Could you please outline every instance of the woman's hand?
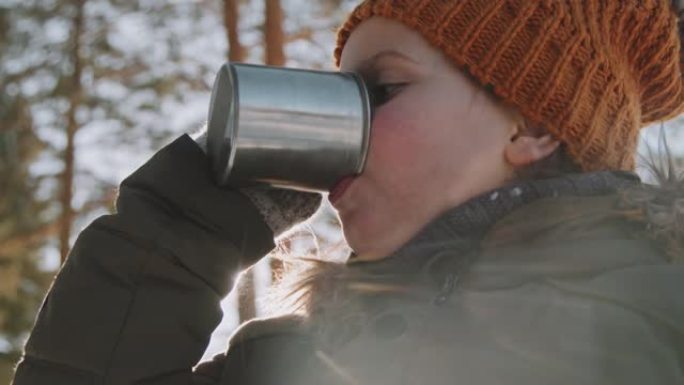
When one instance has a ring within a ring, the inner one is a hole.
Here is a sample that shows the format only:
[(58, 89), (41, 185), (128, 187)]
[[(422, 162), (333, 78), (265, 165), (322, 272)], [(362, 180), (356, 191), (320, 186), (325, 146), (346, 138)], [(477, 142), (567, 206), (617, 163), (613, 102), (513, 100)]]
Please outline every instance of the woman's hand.
[(240, 192), (247, 196), (254, 204), (262, 215), (267, 224), (273, 232), (275, 237), (277, 237), (299, 223), (304, 221), (314, 214), (319, 209), (322, 198), (320, 193), (311, 193), (285, 189), (273, 188), (266, 186), (259, 186), (240, 189)]
[[(267, 186), (257, 186), (238, 189), (240, 192), (249, 198), (261, 214), (269, 228), (273, 231), (274, 237), (277, 237), (293, 227), (297, 224), (304, 221), (314, 214), (320, 206), (322, 199), (321, 194), (285, 189), (275, 188)], [(205, 127), (199, 134), (194, 136), (193, 138), (204, 152), (207, 153), (207, 132)]]

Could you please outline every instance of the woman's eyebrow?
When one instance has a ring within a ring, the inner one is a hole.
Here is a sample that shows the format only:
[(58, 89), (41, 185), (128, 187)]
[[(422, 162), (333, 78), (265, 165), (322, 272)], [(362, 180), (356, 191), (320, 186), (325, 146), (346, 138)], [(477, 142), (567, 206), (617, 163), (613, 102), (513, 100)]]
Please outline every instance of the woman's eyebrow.
[(415, 65), (420, 65), (417, 61), (396, 50), (384, 50), (380, 52), (375, 54), (369, 58), (365, 60), (360, 64), (359, 69), (361, 72), (365, 72), (374, 69), (375, 65), (382, 59), (386, 58), (390, 58), (402, 60), (407, 61)]

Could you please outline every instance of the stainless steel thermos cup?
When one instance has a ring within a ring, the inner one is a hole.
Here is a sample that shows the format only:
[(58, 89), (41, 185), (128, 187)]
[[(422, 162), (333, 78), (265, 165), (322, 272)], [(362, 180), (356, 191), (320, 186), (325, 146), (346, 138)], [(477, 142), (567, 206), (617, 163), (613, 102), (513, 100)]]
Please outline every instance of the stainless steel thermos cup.
[(362, 172), (368, 151), (371, 121), (371, 104), (368, 90), (361, 77), (353, 73), (317, 71), (230, 63), (225, 63), (216, 78), (212, 93), (208, 124), (208, 151), (218, 183), (239, 186), (266, 184), (271, 186), (310, 191), (327, 191), (341, 178)]

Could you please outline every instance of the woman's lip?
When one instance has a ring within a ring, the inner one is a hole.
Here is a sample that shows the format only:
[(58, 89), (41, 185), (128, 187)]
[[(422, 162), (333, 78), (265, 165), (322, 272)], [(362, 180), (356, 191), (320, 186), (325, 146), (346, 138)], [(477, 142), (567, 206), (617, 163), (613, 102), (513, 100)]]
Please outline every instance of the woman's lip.
[(342, 197), (344, 193), (354, 181), (357, 178), (354, 176), (347, 176), (338, 181), (333, 187), (330, 191), (328, 198), (331, 204), (333, 204), (338, 201)]

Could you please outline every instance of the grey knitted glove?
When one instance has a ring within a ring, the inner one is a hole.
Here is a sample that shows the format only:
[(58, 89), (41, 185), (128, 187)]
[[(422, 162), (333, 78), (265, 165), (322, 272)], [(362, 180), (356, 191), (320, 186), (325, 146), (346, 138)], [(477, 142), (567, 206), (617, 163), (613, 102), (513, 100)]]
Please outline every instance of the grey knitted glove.
[[(274, 237), (277, 237), (299, 223), (302, 222), (314, 214), (320, 206), (322, 199), (322, 194), (297, 191), (286, 189), (274, 188), (267, 186), (257, 186), (238, 189), (242, 194), (248, 197), (261, 214), (269, 228), (273, 231)], [(207, 154), (207, 133), (206, 127), (197, 134), (192, 137), (202, 150)]]

